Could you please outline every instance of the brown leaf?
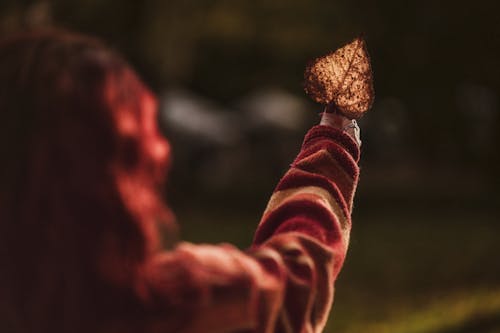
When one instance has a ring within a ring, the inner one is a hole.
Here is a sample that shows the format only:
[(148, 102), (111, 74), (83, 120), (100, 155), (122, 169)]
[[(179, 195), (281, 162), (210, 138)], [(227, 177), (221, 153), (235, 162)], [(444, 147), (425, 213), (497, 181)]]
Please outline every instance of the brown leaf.
[(365, 41), (361, 38), (356, 38), (352, 42), (333, 52), (317, 59), (307, 66), (304, 74), (305, 82), (305, 92), (315, 101), (322, 104), (331, 106), (336, 110), (349, 118), (360, 118), (363, 114), (369, 110), (373, 102), (374, 96), (372, 73), (369, 56), (366, 47)]

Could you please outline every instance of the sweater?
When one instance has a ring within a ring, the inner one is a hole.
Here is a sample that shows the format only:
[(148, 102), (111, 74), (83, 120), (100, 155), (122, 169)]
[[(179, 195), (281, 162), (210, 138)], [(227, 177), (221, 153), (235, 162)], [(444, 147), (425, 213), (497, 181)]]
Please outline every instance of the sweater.
[(333, 302), (334, 284), (345, 259), (351, 226), (351, 214), (354, 194), (359, 174), (358, 164), (360, 152), (359, 147), (349, 135), (331, 127), (318, 125), (307, 132), (300, 152), (276, 187), (264, 212), (256, 231), (252, 246), (247, 251), (242, 251), (229, 244), (211, 245), (197, 245), (185, 242), (179, 243), (173, 250), (156, 255), (148, 265), (146, 276), (149, 298), (148, 332), (202, 332), (206, 333), (239, 332), (321, 332), (325, 325)]

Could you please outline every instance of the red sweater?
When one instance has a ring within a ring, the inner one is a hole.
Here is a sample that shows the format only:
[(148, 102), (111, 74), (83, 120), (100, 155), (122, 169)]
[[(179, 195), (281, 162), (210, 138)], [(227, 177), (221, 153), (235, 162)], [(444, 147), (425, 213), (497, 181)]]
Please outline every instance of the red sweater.
[(349, 241), (352, 203), (359, 172), (357, 164), (360, 152), (356, 143), (347, 134), (327, 126), (315, 126), (306, 135), (301, 151), (289, 170), (276, 187), (257, 229), (252, 247), (247, 251), (241, 251), (230, 245), (195, 245), (188, 243), (181, 243), (172, 251), (159, 254), (150, 263), (146, 277), (153, 310), (150, 315), (149, 332), (320, 332), (324, 328), (333, 299), (334, 283), (344, 261)]

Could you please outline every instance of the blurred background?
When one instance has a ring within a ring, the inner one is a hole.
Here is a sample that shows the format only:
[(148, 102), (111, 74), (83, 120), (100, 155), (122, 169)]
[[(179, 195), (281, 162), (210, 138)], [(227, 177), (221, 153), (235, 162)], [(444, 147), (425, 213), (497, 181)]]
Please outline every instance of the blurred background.
[(354, 225), (349, 255), (336, 287), (336, 300), (326, 332), (500, 333), (500, 174), (497, 169), (500, 162), (500, 3), (496, 1), (366, 0), (336, 1), (304, 0), (151, 0), (135, 1), (113, 0), (84, 0), (22, 1), (0, 0), (0, 35), (55, 25), (102, 37), (125, 56), (160, 97), (159, 125), (173, 145), (174, 161), (170, 174), (166, 198), (177, 214), (183, 239), (196, 242), (231, 242), (247, 248), (269, 195), (297, 152), (306, 130), (318, 122), (321, 108), (308, 100), (302, 90), (303, 70), (308, 60), (333, 50), (364, 32), (374, 69), (376, 100), (372, 110), (361, 122), (363, 143), (362, 174), (353, 217)]

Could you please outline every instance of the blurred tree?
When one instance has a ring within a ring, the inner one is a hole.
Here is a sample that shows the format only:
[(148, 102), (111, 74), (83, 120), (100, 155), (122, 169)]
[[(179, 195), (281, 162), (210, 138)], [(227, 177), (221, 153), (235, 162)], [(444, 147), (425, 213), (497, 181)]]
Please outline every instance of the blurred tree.
[[(373, 62), (377, 102), (387, 98), (398, 102), (408, 125), (405, 134), (408, 144), (421, 159), (434, 163), (453, 164), (455, 168), (477, 168), (500, 180), (490, 161), (500, 161), (500, 151), (496, 148), (479, 159), (470, 160), (470, 118), (460, 103), (463, 85), (482, 86), (499, 99), (500, 71), (497, 63), (500, 56), (500, 26), (497, 21), (500, 4), (491, 0), (395, 1), (352, 0), (348, 2), (327, 2), (319, 0), (240, 0), (154, 0), (134, 1), (112, 0), (3, 0), (0, 4), (0, 34), (6, 34), (21, 28), (53, 24), (60, 25), (102, 37), (124, 53), (157, 90), (170, 86), (183, 86), (223, 102), (230, 102), (256, 88), (264, 86), (279, 86), (303, 97), (300, 84), (305, 63), (310, 59), (332, 50), (361, 32), (365, 32)], [(493, 108), (491, 147), (500, 145), (498, 105)]]

